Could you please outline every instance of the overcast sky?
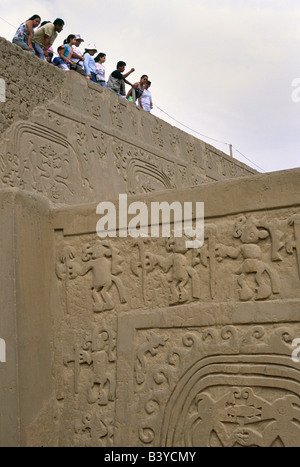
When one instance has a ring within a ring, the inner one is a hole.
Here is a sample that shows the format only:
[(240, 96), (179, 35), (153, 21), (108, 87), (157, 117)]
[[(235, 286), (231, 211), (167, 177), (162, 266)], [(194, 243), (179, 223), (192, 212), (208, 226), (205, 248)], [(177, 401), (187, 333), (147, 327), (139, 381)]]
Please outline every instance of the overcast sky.
[[(39, 14), (43, 20), (52, 20), (60, 16), (66, 22), (64, 30), (54, 44), (55, 50), (69, 33), (80, 34), (85, 40), (84, 46), (90, 42), (96, 44), (98, 50), (107, 54), (106, 71), (108, 76), (115, 68), (117, 61), (124, 60), (127, 64), (127, 72), (132, 66), (137, 70), (129, 79), (133, 82), (138, 81), (142, 74), (148, 74), (152, 82), (152, 94), (155, 107), (153, 114), (215, 146), (227, 153), (229, 149), (224, 143), (230, 143), (255, 164), (251, 164), (234, 150), (234, 157), (254, 167), (260, 166), (265, 172), (300, 167), (300, 0), (184, 0), (153, 0), (149, 2), (135, 0), (99, 2), (99, 0), (59, 0), (21, 1), (1, 0), (0, 17), (16, 26), (34, 14)], [(0, 35), (11, 41), (15, 29), (0, 18)], [(163, 113), (161, 109), (175, 119), (199, 133), (222, 142), (222, 144), (193, 133), (180, 125)]]

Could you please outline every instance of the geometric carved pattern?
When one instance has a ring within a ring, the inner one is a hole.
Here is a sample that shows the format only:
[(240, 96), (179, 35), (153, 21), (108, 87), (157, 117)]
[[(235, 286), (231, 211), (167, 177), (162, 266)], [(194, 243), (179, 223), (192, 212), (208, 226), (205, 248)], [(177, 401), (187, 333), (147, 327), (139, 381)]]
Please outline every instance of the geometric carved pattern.
[[(243, 304), (239, 306), (240, 313), (236, 314), (237, 324), (210, 327), (207, 322), (223, 321), (218, 305), (207, 307), (195, 304), (183, 314), (183, 307), (175, 307), (172, 314), (162, 311), (153, 312), (150, 320), (146, 312), (139, 314), (135, 312), (122, 314), (119, 319), (117, 353), (122, 356), (118, 364), (117, 378), (120, 386), (117, 392), (117, 428), (116, 439), (117, 445), (126, 446), (128, 439), (124, 433), (124, 422), (135, 445), (148, 447), (249, 447), (298, 446), (300, 441), (300, 367), (291, 359), (293, 339), (300, 334), (300, 324), (284, 322), (283, 315), (296, 319), (300, 305), (299, 301), (286, 307), (277, 316), (281, 322), (276, 325), (272, 324), (272, 316), (284, 305), (258, 304)], [(133, 402), (130, 413), (127, 409), (123, 391)], [(256, 325), (238, 323), (243, 316), (244, 321), (257, 322)], [(265, 323), (260, 324), (254, 315), (264, 317)], [(135, 356), (133, 366), (128, 360), (133, 351)], [(123, 355), (126, 345), (127, 341), (127, 354)], [(185, 315), (185, 322), (180, 318)]]

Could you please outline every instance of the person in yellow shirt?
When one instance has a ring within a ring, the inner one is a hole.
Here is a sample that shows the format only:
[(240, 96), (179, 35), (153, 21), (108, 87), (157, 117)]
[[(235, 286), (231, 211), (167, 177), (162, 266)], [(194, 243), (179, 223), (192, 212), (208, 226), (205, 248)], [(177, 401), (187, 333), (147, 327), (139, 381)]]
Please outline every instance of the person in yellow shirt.
[(48, 56), (48, 50), (53, 44), (58, 35), (63, 29), (65, 23), (62, 19), (58, 18), (52, 23), (48, 23), (38, 29), (35, 33), (33, 41), (33, 46), (36, 54), (40, 59), (45, 60)]

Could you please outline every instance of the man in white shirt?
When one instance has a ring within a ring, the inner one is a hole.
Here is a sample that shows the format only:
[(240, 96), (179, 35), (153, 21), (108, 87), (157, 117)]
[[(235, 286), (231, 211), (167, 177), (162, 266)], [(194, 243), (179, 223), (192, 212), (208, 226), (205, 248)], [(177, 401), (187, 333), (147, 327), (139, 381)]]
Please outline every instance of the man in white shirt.
[(73, 44), (72, 61), (73, 62), (77, 64), (83, 68), (84, 57), (83, 54), (80, 49), (81, 43), (84, 42), (84, 41), (78, 33), (76, 36), (76, 42), (74, 46)]
[(138, 99), (138, 106), (150, 113), (153, 108), (152, 97), (151, 93), (149, 90), (149, 89), (151, 85), (151, 81), (148, 80), (144, 85), (144, 90), (142, 96), (141, 95)]

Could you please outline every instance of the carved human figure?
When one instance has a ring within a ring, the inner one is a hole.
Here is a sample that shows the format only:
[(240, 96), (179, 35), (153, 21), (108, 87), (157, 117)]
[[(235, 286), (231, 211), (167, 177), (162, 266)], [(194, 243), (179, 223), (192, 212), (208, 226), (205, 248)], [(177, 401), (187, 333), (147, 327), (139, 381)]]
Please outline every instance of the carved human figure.
[(148, 336), (146, 341), (138, 348), (137, 353), (137, 358), (135, 364), (135, 373), (136, 379), (138, 384), (142, 384), (145, 380), (146, 366), (146, 356), (150, 355), (154, 358), (158, 353), (158, 349), (165, 346), (168, 339), (160, 335), (153, 333), (155, 332), (150, 332)]
[[(233, 236), (240, 239), (243, 245), (239, 247), (230, 247), (222, 245), (218, 245), (216, 249), (216, 254), (220, 261), (227, 257), (233, 259), (237, 259), (240, 255), (244, 259), (241, 267), (235, 272), (239, 276), (237, 281), (240, 288), (239, 294), (242, 301), (248, 301), (253, 299), (258, 300), (264, 300), (269, 298), (272, 294), (279, 294), (281, 287), (280, 279), (276, 270), (270, 265), (264, 262), (262, 256), (262, 251), (258, 243), (262, 240), (268, 238), (270, 234), (268, 230), (259, 227), (260, 223), (251, 216), (248, 218), (241, 216), (235, 223)], [(255, 281), (257, 285), (255, 292), (249, 284), (248, 279), (250, 274), (255, 274)], [(276, 260), (281, 260), (277, 256)]]
[(122, 280), (117, 277), (122, 271), (121, 265), (122, 259), (118, 250), (110, 245), (109, 242), (101, 242), (93, 246), (87, 245), (84, 252), (86, 264), (82, 266), (77, 263), (76, 265), (71, 265), (69, 269), (70, 278), (74, 279), (79, 275), (84, 277), (90, 270), (93, 276), (91, 289), (94, 302), (94, 312), (98, 313), (103, 311), (112, 310), (115, 306), (115, 304), (110, 291), (114, 283), (118, 291), (121, 304), (123, 304), (127, 302), (125, 290)]
[(74, 430), (76, 434), (88, 434), (88, 438), (85, 444), (85, 447), (102, 447), (106, 445), (105, 440), (109, 432), (108, 426), (103, 419), (96, 414), (92, 415), (91, 414), (87, 414), (82, 417), (82, 420), (75, 423)]
[(109, 363), (114, 361), (114, 358), (112, 354), (113, 344), (112, 334), (106, 329), (96, 329), (93, 335), (92, 348), (91, 347), (92, 352), (91, 359), (93, 363), (93, 372), (90, 379), (90, 385), (88, 389), (88, 401), (91, 405), (97, 402), (99, 406), (106, 406), (108, 402), (114, 400), (115, 392), (115, 379), (109, 370)]
[(218, 447), (290, 447), (299, 445), (300, 430), (298, 425), (300, 417), (300, 401), (298, 397), (291, 395), (276, 399), (271, 402), (256, 396), (252, 388), (239, 388), (235, 387), (219, 400), (214, 400), (208, 392), (199, 394), (196, 398), (197, 414), (190, 417), (186, 426), (186, 444), (195, 446)]
[(188, 301), (190, 297), (187, 287), (188, 284), (191, 280), (192, 292), (192, 297), (196, 299), (200, 299), (200, 281), (197, 272), (189, 265), (188, 260), (185, 255), (188, 250), (186, 246), (184, 238), (171, 238), (166, 240), (166, 249), (169, 254), (167, 257), (163, 257), (149, 253), (146, 254), (146, 265), (148, 272), (152, 271), (157, 265), (167, 274), (172, 269), (172, 274), (170, 280), (170, 305), (174, 305), (180, 303), (184, 303)]

